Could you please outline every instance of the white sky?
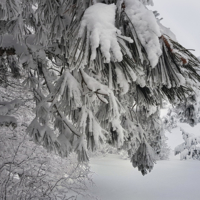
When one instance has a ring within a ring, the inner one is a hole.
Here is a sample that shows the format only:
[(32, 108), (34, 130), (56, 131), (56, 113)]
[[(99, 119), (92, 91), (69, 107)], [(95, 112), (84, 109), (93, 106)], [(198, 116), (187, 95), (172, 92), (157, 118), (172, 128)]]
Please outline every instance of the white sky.
[(154, 2), (154, 6), (149, 8), (150, 9), (158, 11), (160, 14), (159, 18), (164, 18), (161, 22), (163, 25), (171, 29), (171, 31), (175, 34), (178, 41), (181, 45), (188, 49), (194, 49), (196, 50), (191, 52), (198, 57), (200, 56), (200, 0), (153, 0)]

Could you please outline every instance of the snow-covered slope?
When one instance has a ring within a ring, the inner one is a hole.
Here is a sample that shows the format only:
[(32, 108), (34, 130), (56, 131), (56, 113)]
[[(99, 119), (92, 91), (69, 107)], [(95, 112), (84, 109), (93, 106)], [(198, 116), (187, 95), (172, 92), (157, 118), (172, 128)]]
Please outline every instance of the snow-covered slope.
[[(90, 187), (92, 194), (99, 196), (101, 200), (190, 200), (200, 200), (200, 192), (198, 187), (200, 184), (200, 162), (192, 160), (186, 161), (180, 161), (178, 156), (174, 159), (163, 161), (158, 161), (153, 170), (149, 175), (143, 176), (136, 169), (132, 167), (130, 161), (121, 159), (116, 155), (107, 155), (109, 156), (96, 158), (91, 159), (91, 169), (95, 172), (94, 179), (96, 186)], [(81, 198), (78, 200), (88, 200), (88, 198)]]
[[(105, 157), (92, 158), (90, 162), (91, 164), (91, 170), (95, 173), (94, 178), (95, 186), (90, 186), (91, 194), (98, 196), (102, 200), (190, 200), (200, 200), (200, 192), (198, 187), (200, 184), (200, 162), (193, 160), (181, 161), (179, 155), (174, 156), (172, 151), (169, 160), (162, 161), (158, 161), (151, 173), (143, 177), (140, 172), (135, 168), (133, 168), (129, 160), (122, 160), (119, 155), (110, 154)], [(200, 125), (195, 126), (194, 128), (189, 126), (188, 124), (179, 124), (177, 128), (173, 129), (171, 133), (167, 132), (168, 144), (172, 150), (178, 145), (183, 142), (182, 135), (180, 128), (181, 126), (186, 132), (200, 133)], [(88, 200), (88, 197), (83, 199), (83, 197), (78, 200)]]

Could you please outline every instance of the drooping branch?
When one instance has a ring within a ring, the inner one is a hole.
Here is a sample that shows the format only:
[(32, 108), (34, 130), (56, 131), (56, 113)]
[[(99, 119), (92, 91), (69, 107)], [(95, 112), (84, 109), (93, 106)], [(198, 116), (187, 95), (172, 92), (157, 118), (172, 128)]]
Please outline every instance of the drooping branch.
[[(72, 132), (73, 133), (77, 136), (80, 137), (81, 135), (76, 129), (66, 118), (67, 117), (64, 117), (63, 113), (60, 111), (57, 104), (54, 105), (54, 106), (56, 109), (61, 118), (66, 125)], [(44, 78), (46, 82), (48, 89), (50, 93), (53, 92), (53, 87), (52, 83), (48, 80), (47, 76), (47, 72), (45, 68), (43, 67), (42, 66), (42, 70), (44, 77)]]
[(169, 51), (172, 53), (178, 54), (180, 56), (180, 60), (182, 61), (184, 65), (188, 63), (188, 60), (187, 62), (186, 58), (183, 57), (176, 52), (173, 51), (173, 48), (171, 44), (170, 45), (170, 40), (166, 40), (168, 39), (163, 35), (159, 38), (162, 38), (164, 42), (164, 43)]

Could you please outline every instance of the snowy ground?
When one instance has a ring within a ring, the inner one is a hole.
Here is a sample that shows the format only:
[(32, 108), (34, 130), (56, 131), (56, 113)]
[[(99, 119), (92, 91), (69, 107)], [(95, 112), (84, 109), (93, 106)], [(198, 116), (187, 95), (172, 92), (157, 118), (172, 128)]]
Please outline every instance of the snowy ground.
[[(145, 176), (142, 176), (141, 173), (131, 166), (130, 160), (123, 160), (117, 155), (109, 155), (105, 157), (92, 158), (90, 162), (92, 171), (95, 172), (94, 179), (96, 186), (90, 188), (92, 192), (92, 194), (98, 196), (102, 200), (200, 200), (200, 161), (191, 160), (185, 161), (180, 161), (179, 155), (175, 157), (172, 153), (169, 160), (163, 161), (158, 161), (151, 173)], [(173, 132), (167, 134), (168, 138), (169, 145), (172, 149), (177, 145), (183, 142), (179, 128), (177, 128), (173, 130)], [(200, 131), (200, 126), (196, 127), (193, 129), (186, 125), (183, 125), (186, 131), (192, 130), (196, 132)], [(80, 200), (88, 200), (88, 198), (80, 198)]]

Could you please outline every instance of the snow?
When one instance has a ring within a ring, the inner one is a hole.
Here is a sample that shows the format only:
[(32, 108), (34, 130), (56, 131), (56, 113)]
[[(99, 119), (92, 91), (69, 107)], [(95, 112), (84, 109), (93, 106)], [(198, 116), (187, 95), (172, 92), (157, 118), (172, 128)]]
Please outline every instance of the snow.
[(92, 52), (91, 56), (91, 60), (94, 60), (96, 57), (96, 50), (100, 45), (101, 47), (100, 48), (102, 53), (105, 58), (105, 63), (109, 63), (111, 59), (111, 50), (114, 57), (113, 59), (118, 62), (122, 61), (122, 57), (123, 57), (120, 46), (119, 46), (117, 37), (119, 36), (120, 37), (129, 41), (129, 42), (133, 42), (132, 39), (122, 36), (120, 30), (115, 27), (115, 15), (116, 5), (112, 4), (108, 5), (101, 3), (97, 3), (92, 6), (89, 7), (85, 12), (83, 18), (81, 22), (81, 26), (79, 32), (79, 37), (83, 37), (82, 36), (84, 32), (85, 28), (87, 28), (87, 30), (90, 34), (89, 39), (90, 37), (90, 44)]
[[(169, 160), (158, 161), (151, 173), (147, 174), (146, 176), (142, 176), (140, 172), (135, 168), (133, 168), (129, 160), (125, 160), (121, 159), (120, 155), (113, 154), (109, 154), (104, 157), (101, 156), (90, 159), (91, 170), (95, 173), (93, 177), (95, 185), (89, 187), (93, 195), (95, 195), (102, 200), (162, 200), (186, 200), (190, 199), (195, 200), (199, 200), (199, 196), (200, 194), (198, 186), (200, 183), (200, 162), (193, 160), (181, 161), (179, 156), (174, 156), (172, 151)], [(167, 132), (168, 144), (172, 149), (183, 142), (182, 135), (179, 126), (178, 128), (173, 129), (171, 133)], [(195, 133), (199, 132), (200, 124), (193, 128), (186, 124), (177, 124), (185, 130)], [(87, 200), (88, 198), (81, 197), (77, 200)]]
[(92, 77), (91, 77), (82, 70), (81, 69), (81, 73), (84, 80), (88, 88), (89, 89), (94, 92), (98, 92), (100, 94), (105, 95), (109, 95), (110, 91), (111, 92), (109, 88), (108, 87), (108, 86), (102, 84)]
[[(56, 86), (55, 89), (55, 93), (56, 91), (59, 95), (58, 94), (58, 99), (62, 99), (61, 98), (63, 95), (66, 88), (67, 86), (69, 90), (68, 92), (68, 95), (67, 95), (69, 99), (72, 98), (76, 107), (80, 107), (82, 106), (81, 97), (81, 91), (82, 91), (80, 86), (77, 80), (72, 75), (69, 71), (70, 70), (66, 70), (63, 74), (61, 78), (62, 82), (60, 89), (59, 90)], [(56, 101), (56, 98), (53, 100)]]
[(84, 106), (82, 108), (81, 115), (80, 124), (79, 124), (81, 132), (85, 135), (87, 129), (86, 128), (87, 124), (87, 120), (88, 120), (89, 126), (89, 133), (91, 137), (92, 135), (96, 146), (99, 147), (101, 143), (100, 141), (104, 141), (105, 139), (103, 132), (107, 132), (106, 131), (102, 129), (102, 128), (95, 117), (94, 116), (92, 112)]
[[(198, 186), (200, 183), (200, 162), (191, 160), (187, 161), (181, 161), (178, 159), (172, 159), (164, 161), (158, 161), (153, 170), (149, 175), (143, 176), (136, 169), (132, 167), (131, 163), (127, 160), (123, 160), (117, 155), (109, 155), (105, 157), (94, 158), (90, 160), (91, 164), (91, 170), (95, 172), (94, 178), (95, 186), (89, 189), (92, 189), (92, 193), (98, 196), (103, 200), (162, 200), (186, 200), (190, 199), (195, 200), (199, 200), (199, 194), (200, 194)], [(79, 198), (82, 200), (86, 200), (88, 198)]]
[(159, 38), (161, 35), (160, 29), (158, 25), (157, 21), (152, 11), (148, 10), (139, 0), (125, 0), (125, 3), (126, 7), (125, 11), (133, 24), (139, 38), (147, 53), (151, 66), (154, 67), (157, 65), (160, 55), (161, 57), (162, 51), (160, 47)]
[(101, 143), (100, 141), (105, 141), (105, 137), (102, 132), (103, 132), (103, 130), (100, 125), (94, 117), (91, 111), (89, 113), (90, 123), (89, 132), (91, 133), (93, 132), (94, 141), (97, 147), (99, 147)]
[(113, 131), (117, 131), (117, 135), (119, 136), (117, 138), (118, 142), (117, 140), (118, 148), (120, 148), (124, 143), (124, 133), (125, 131), (120, 124), (120, 119), (118, 118), (116, 118), (112, 120), (112, 125)]
[(152, 105), (153, 106), (149, 106), (148, 111), (150, 112), (147, 113), (147, 117), (148, 117), (157, 112), (157, 107)]
[(116, 67), (115, 70), (117, 77), (117, 82), (122, 90), (121, 92), (121, 96), (122, 95), (126, 94), (129, 90), (129, 83), (127, 81), (123, 71), (118, 67)]

